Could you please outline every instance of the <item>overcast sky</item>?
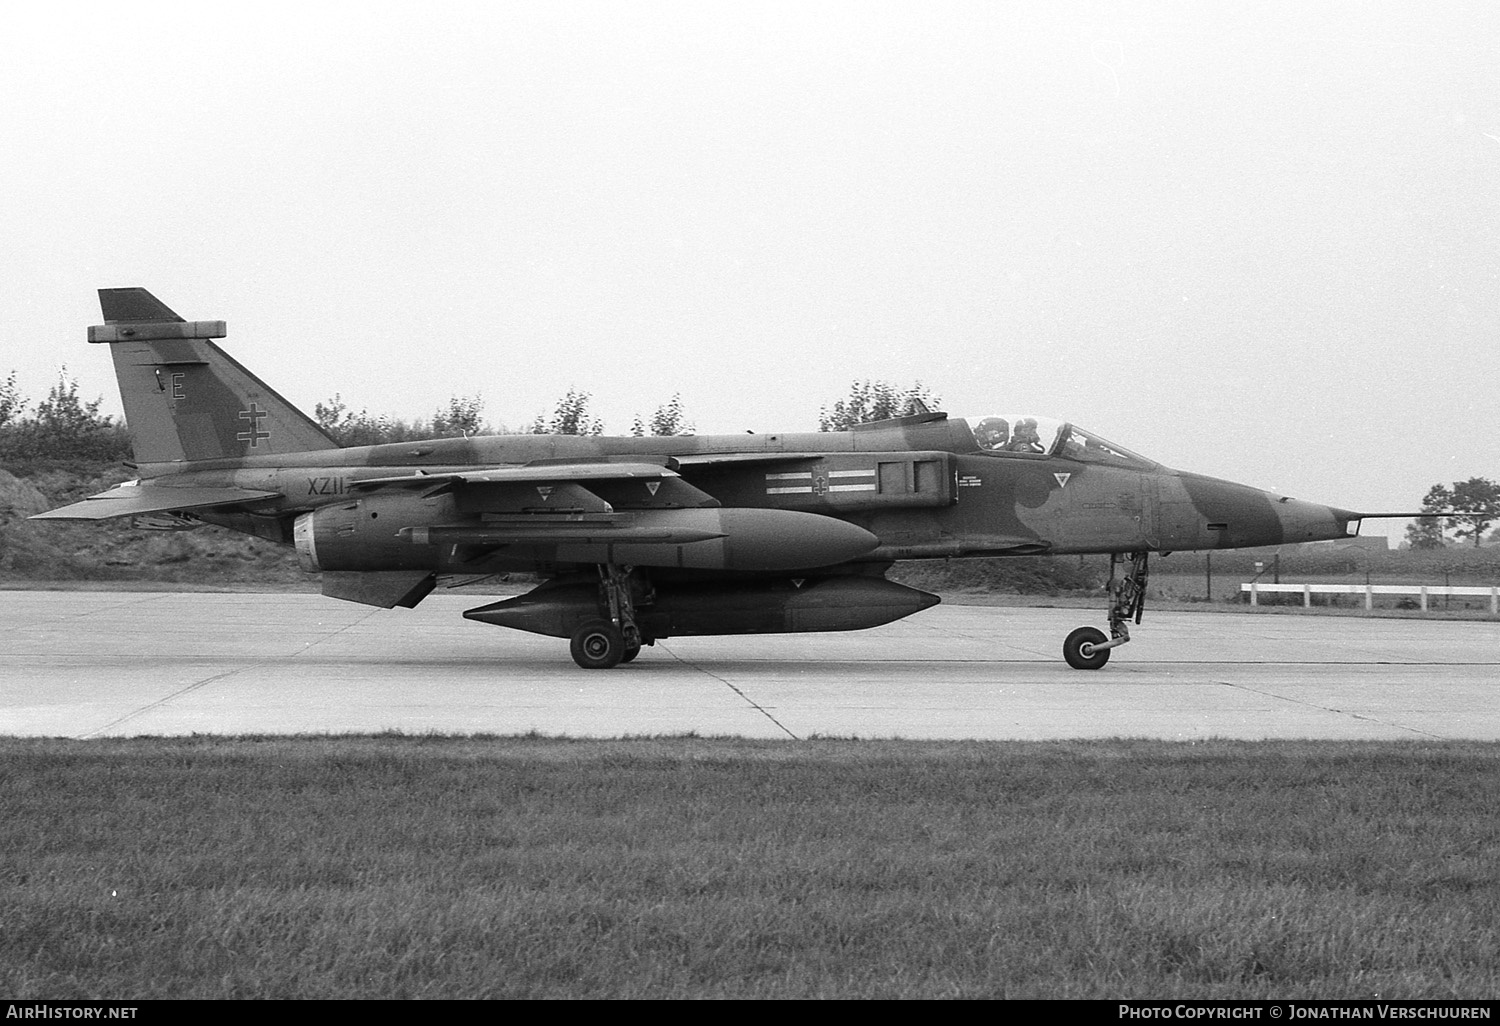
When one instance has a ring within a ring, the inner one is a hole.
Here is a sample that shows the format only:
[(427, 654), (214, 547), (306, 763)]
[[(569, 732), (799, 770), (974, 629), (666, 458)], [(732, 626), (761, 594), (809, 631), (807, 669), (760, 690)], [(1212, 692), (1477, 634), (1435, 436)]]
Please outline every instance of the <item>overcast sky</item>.
[(612, 434), (679, 394), (699, 432), (808, 430), (854, 378), (925, 383), (953, 415), (1028, 412), (1065, 417), (1165, 463), (1358, 510), (1413, 508), (1431, 483), (1500, 474), (1495, 401), (1500, 359), (1500, 4), (1366, 3), (508, 3), (62, 3), (9, 8), (0, 94), (4, 235), (0, 256), (0, 379), (13, 368), (31, 399), (44, 394), (62, 366), (119, 411), (106, 352), (85, 342), (99, 287), (145, 286), (188, 319), (227, 319), (229, 351), (304, 409), (334, 394), (377, 415), (428, 416), (451, 395), (481, 395), (488, 420), (523, 427), (571, 386), (588, 391)]

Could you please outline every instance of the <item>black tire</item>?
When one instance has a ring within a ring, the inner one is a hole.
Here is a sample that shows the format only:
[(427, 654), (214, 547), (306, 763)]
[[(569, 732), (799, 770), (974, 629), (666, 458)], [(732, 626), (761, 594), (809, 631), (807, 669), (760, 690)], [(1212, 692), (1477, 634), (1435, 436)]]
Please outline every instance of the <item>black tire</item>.
[(1102, 668), (1107, 662), (1112, 649), (1097, 650), (1092, 647), (1108, 641), (1106, 635), (1096, 628), (1086, 626), (1075, 629), (1066, 638), (1063, 647), (1064, 658), (1070, 666), (1076, 669), (1095, 670)]
[(621, 663), (628, 663), (634, 660), (638, 656), (642, 649), (642, 645), (638, 643), (632, 645), (627, 643), (621, 658)]
[(581, 667), (587, 669), (607, 669), (618, 665), (624, 658), (626, 647), (622, 632), (613, 624), (607, 621), (594, 621), (584, 625), (575, 632), (571, 640), (570, 649), (574, 661)]

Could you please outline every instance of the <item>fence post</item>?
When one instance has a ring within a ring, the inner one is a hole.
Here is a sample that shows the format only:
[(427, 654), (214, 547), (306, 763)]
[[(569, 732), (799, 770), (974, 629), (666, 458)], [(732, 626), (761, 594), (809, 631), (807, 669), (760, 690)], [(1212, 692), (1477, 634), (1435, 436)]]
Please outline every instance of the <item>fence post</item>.
[(1311, 584), (1304, 584), (1303, 586), (1304, 608), (1311, 608)]
[[(1253, 607), (1258, 605), (1258, 584), (1255, 582), (1251, 582), (1250, 587), (1250, 603)], [(1496, 589), (1492, 589), (1493, 593)]]
[(1373, 608), (1373, 588), (1367, 583), (1365, 587), (1365, 607), (1366, 611), (1371, 611)]
[(1422, 612), (1428, 612), (1428, 587), (1424, 585), (1420, 589), (1420, 607)]
[(1490, 590), (1490, 610), (1492, 615), (1500, 615), (1500, 587), (1492, 586)]

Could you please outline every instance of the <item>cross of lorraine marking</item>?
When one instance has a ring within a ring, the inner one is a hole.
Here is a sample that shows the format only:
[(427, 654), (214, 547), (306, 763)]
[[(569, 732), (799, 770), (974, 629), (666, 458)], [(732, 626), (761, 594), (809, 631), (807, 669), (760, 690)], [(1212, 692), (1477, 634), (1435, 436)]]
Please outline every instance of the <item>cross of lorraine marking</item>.
[(262, 430), (260, 424), (261, 419), (269, 416), (269, 412), (260, 408), (256, 402), (252, 401), (247, 410), (241, 411), (238, 415), (238, 419), (245, 421), (250, 425), (250, 430), (237, 433), (236, 440), (249, 442), (251, 448), (258, 447), (259, 440), (271, 438), (270, 430)]

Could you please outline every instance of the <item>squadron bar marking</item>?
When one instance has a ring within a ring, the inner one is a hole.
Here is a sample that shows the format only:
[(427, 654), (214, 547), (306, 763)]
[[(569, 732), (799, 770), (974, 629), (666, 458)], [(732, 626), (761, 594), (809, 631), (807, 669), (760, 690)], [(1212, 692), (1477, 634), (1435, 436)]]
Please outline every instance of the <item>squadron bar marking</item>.
[(819, 474), (814, 478), (812, 471), (773, 473), (766, 474), (766, 481), (782, 481), (813, 482), (806, 485), (767, 487), (766, 495), (813, 494), (823, 495), (829, 492), (878, 492), (878, 485), (872, 480), (865, 483), (849, 484), (829, 483), (834, 480), (847, 480), (855, 478), (874, 479), (878, 471), (872, 469), (834, 470)]
[[(766, 495), (812, 494), (814, 490), (812, 471), (766, 473), (765, 478), (768, 483), (766, 490)], [(795, 481), (808, 483), (792, 486), (769, 486), (770, 481)]]

